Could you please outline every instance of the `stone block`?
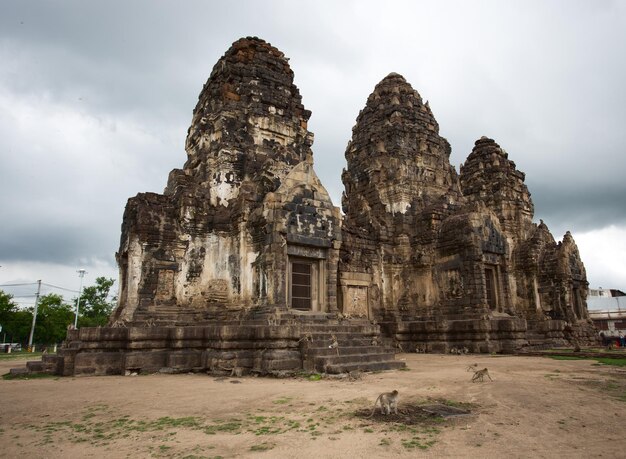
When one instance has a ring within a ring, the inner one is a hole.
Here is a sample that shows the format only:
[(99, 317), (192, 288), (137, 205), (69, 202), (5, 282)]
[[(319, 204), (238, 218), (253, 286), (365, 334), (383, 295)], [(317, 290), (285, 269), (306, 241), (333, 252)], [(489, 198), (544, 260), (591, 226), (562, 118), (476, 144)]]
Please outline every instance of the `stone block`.
[(171, 351), (167, 353), (167, 367), (174, 368), (180, 370), (189, 370), (202, 367), (202, 351), (196, 350), (187, 350), (183, 351)]
[(73, 375), (112, 375), (121, 374), (123, 369), (123, 362), (124, 354), (120, 352), (86, 352), (84, 353), (77, 353), (74, 359), (73, 370)]
[(148, 327), (144, 328), (136, 327), (132, 327), (127, 329), (128, 333), (128, 341), (150, 341), (167, 340), (169, 337), (170, 329), (166, 327)]
[(147, 350), (143, 351), (136, 351), (123, 354), (123, 370), (130, 370), (134, 369), (145, 373), (148, 372), (155, 372), (163, 367), (167, 367), (167, 351), (161, 350), (156, 351), (154, 350), (150, 351)]

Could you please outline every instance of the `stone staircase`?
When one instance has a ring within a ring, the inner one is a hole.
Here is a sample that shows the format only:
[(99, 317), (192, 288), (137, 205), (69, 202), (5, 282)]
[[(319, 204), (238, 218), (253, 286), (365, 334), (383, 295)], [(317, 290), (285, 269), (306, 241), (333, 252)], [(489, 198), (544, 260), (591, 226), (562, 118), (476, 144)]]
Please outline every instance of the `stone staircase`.
[[(374, 371), (398, 369), (406, 367), (405, 362), (395, 360), (395, 351), (391, 348), (372, 343), (374, 339), (378, 340), (378, 331), (376, 325), (344, 324), (338, 325), (312, 325), (303, 331), (302, 345), (303, 364), (304, 370), (330, 374), (348, 373), (354, 371)], [(336, 340), (337, 347), (332, 346)]]
[(48, 374), (53, 374), (56, 372), (58, 359), (59, 357), (55, 354), (43, 354), (41, 360), (35, 361), (27, 361), (24, 367), (10, 368), (10, 374), (15, 376), (16, 375), (39, 374), (43, 373)]

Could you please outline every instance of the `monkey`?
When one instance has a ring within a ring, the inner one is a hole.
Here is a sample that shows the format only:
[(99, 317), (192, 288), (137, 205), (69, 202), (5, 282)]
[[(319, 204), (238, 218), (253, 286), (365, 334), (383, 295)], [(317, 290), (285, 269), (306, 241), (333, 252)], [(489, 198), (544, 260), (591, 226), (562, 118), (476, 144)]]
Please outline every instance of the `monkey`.
[(493, 381), (489, 374), (488, 370), (489, 369), (485, 368), (484, 369), (476, 371), (473, 377), (472, 378), (472, 382), (475, 382), (480, 379), (480, 382), (483, 382), (483, 379), (485, 375), (489, 377), (490, 381)]
[(339, 344), (335, 335), (331, 335), (331, 343), (328, 347), (331, 349), (336, 349), (337, 355), (339, 355)]
[(245, 371), (243, 367), (240, 367), (236, 366), (232, 368), (230, 377), (236, 377), (238, 378), (243, 376), (244, 372)]
[(369, 417), (371, 418), (374, 414), (378, 402), (380, 399), (381, 413), (387, 415), (391, 414), (391, 409), (393, 408), (395, 414), (398, 414), (397, 406), (398, 400), (398, 390), (394, 390), (391, 392), (383, 393), (379, 395), (375, 402), (371, 413)]
[(340, 321), (349, 320), (353, 319), (352, 315), (351, 315), (347, 313), (340, 313), (342, 312), (338, 313), (338, 317)]
[(478, 364), (476, 363), (472, 364), (470, 364), (466, 369), (466, 371), (471, 371), (476, 372), (477, 370)]

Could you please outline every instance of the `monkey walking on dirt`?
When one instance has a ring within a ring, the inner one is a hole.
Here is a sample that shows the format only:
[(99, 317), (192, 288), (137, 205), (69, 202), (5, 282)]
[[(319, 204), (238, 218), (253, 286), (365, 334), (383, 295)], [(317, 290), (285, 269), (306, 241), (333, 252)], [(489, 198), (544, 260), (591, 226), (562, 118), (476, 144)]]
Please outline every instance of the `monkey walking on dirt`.
[(381, 414), (390, 415), (392, 408), (395, 414), (398, 414), (397, 406), (398, 402), (398, 390), (394, 390), (391, 392), (383, 393), (379, 395), (375, 402), (371, 413), (369, 417), (371, 418), (374, 414), (377, 404), (380, 400)]

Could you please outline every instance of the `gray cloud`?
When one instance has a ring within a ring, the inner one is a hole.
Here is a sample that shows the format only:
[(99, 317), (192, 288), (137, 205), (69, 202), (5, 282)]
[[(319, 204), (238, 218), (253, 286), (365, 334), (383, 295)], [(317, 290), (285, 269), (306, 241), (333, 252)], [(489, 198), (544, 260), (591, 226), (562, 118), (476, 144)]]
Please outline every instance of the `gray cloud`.
[(257, 35), (271, 42), (288, 56), (306, 107), (313, 112), (309, 127), (316, 135), (314, 147), (316, 170), (338, 206), (343, 188), (340, 177), (345, 151), (356, 117), (377, 82), (391, 71), (402, 73), (429, 103), (453, 149), (451, 162), (458, 167), (471, 151), (474, 141), (484, 134), (495, 139), (526, 174), (538, 218), (543, 218), (559, 238), (567, 228), (575, 234), (612, 225), (626, 227), (622, 171), (626, 165), (626, 92), (620, 89), (625, 81), (626, 5), (621, 2), (532, 1), (528, 2), (424, 2), (398, 1), (386, 6), (366, 1), (338, 2), (245, 1), (183, 2), (114, 1), (102, 3), (36, 1), (0, 4), (0, 192), (3, 226), (0, 236), (0, 260), (77, 264), (82, 260), (105, 260), (112, 269), (125, 199), (143, 191), (163, 191), (169, 170), (185, 163), (184, 138), (198, 94), (218, 58), (240, 36)]

